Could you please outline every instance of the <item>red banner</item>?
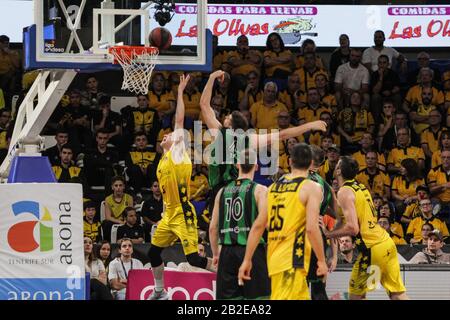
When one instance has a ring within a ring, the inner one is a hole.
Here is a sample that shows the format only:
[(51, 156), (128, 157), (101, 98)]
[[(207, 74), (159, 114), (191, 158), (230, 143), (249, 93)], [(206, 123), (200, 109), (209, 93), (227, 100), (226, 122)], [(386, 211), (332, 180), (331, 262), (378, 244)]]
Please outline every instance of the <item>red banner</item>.
[[(216, 274), (208, 272), (191, 272), (165, 271), (164, 274), (165, 286), (171, 300), (214, 300), (216, 293)], [(126, 300), (146, 300), (154, 290), (154, 282), (153, 275), (151, 270), (130, 270), (128, 277), (128, 282), (126, 296)]]

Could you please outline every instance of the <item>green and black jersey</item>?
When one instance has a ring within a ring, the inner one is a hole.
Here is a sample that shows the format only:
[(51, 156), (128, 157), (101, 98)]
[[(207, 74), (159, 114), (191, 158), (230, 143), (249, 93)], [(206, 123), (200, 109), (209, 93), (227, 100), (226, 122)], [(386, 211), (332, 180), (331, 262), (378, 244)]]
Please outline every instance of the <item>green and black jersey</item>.
[[(249, 179), (239, 179), (230, 183), (224, 187), (220, 198), (219, 221), (219, 242), (223, 245), (239, 245), (246, 246), (249, 232), (258, 214), (257, 204), (254, 193), (257, 183), (256, 183)], [(264, 242), (261, 238), (261, 243), (265, 243)]]
[(321, 185), (323, 192), (323, 198), (320, 209), (320, 215), (324, 216), (327, 210), (331, 203), (332, 199), (332, 191), (331, 187), (318, 173), (310, 171), (308, 178), (313, 181)]
[(221, 134), (214, 140), (211, 152), (210, 164), (208, 168), (209, 170), (208, 178), (210, 187), (213, 189), (217, 187), (221, 187), (226, 185), (232, 181), (236, 180), (238, 176), (238, 170), (236, 166), (239, 152), (242, 151), (249, 146), (249, 140), (247, 135), (241, 134), (239, 135), (232, 129), (221, 128), (220, 132)]

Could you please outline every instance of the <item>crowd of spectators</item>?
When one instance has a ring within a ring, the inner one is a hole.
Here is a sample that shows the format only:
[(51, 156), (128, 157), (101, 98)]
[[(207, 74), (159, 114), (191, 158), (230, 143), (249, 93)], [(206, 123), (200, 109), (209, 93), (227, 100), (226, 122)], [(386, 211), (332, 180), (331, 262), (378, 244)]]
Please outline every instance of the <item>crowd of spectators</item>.
[[(345, 33), (339, 37), (339, 47), (332, 53), (328, 64), (317, 54), (314, 40), (304, 40), (300, 48), (287, 49), (278, 33), (269, 34), (265, 49), (251, 48), (247, 36), (238, 36), (234, 50), (225, 50), (217, 46), (217, 38), (214, 39), (213, 69), (226, 71), (224, 81), (216, 84), (211, 102), (217, 118), (221, 120), (234, 109), (241, 111), (254, 129), (280, 129), (320, 119), (328, 123), (327, 133), (312, 132), (280, 143), (278, 167), (281, 174), (289, 171), (288, 160), (290, 150), (295, 143), (304, 142), (322, 147), (327, 157), (318, 172), (330, 185), (334, 185), (333, 172), (340, 155), (353, 155), (361, 167), (357, 178), (372, 194), (380, 223), (391, 235), (396, 244), (430, 244), (427, 232), (440, 232), (434, 237), (444, 244), (449, 239), (450, 199), (450, 71), (431, 67), (430, 53), (419, 52), (416, 67), (409, 69), (405, 56), (394, 49), (384, 46), (385, 36), (382, 31), (375, 31), (373, 46), (364, 50), (351, 47), (351, 40)], [(44, 132), (55, 136), (56, 145), (43, 153), (49, 157), (57, 182), (77, 182), (83, 185), (85, 202), (84, 209), (85, 252), (89, 257), (91, 243), (114, 242), (127, 237), (133, 244), (150, 242), (152, 232), (160, 219), (163, 209), (161, 193), (156, 176), (156, 170), (162, 151), (159, 145), (164, 135), (172, 130), (180, 72), (154, 72), (148, 94), (136, 96), (136, 107), (123, 106), (118, 113), (111, 110), (111, 96), (114, 92), (108, 92), (108, 83), (101, 83), (97, 74), (85, 76), (85, 88), (71, 87), (61, 101), (47, 123)], [(12, 132), (15, 114), (11, 111), (9, 102), (14, 94), (27, 92), (25, 84), (34, 73), (23, 73), (18, 52), (9, 49), (8, 36), (0, 36), (0, 160), (4, 158)], [(191, 181), (191, 199), (196, 207), (205, 242), (209, 218), (206, 204), (209, 195), (208, 172), (205, 164), (196, 164), (193, 170)], [(199, 101), (208, 74), (193, 73), (184, 94), (186, 109), (185, 128), (194, 133), (194, 121), (201, 120)], [(339, 262), (351, 263), (356, 256), (351, 238), (341, 238)], [(90, 258), (89, 266), (97, 275), (99, 288), (104, 282), (104, 271)], [(272, 177), (262, 176), (259, 182), (270, 184)], [(122, 286), (119, 280), (114, 285), (118, 295)], [(202, 141), (204, 148), (210, 141)]]

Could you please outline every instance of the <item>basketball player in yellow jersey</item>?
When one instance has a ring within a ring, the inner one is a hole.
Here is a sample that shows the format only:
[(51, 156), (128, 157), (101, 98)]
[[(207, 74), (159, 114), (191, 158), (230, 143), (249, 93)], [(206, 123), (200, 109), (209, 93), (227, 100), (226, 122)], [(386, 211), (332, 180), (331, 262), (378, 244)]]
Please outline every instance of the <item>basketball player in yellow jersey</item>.
[[(329, 270), (326, 263), (322, 237), (319, 226), (319, 213), (323, 194), (320, 185), (311, 180), (307, 179), (312, 159), (312, 149), (307, 145), (302, 143), (296, 145), (292, 151), (290, 160), (291, 173), (283, 176), (269, 188), (268, 203), (268, 223), (269, 227), (268, 240), (268, 271), (271, 278), (271, 300), (301, 300), (310, 299), (307, 282), (307, 278), (312, 248), (317, 258), (317, 275), (324, 278)], [(248, 240), (245, 256), (239, 271), (238, 280), (242, 284), (244, 280), (249, 280), (252, 266), (252, 256), (264, 230), (264, 227), (252, 228)]]
[(164, 152), (157, 169), (157, 176), (163, 196), (164, 214), (152, 238), (149, 255), (155, 282), (155, 288), (149, 299), (154, 300), (165, 300), (169, 298), (164, 286), (164, 265), (161, 256), (162, 249), (169, 246), (176, 240), (180, 239), (188, 262), (193, 266), (211, 269), (212, 260), (198, 255), (198, 239), (196, 214), (193, 205), (189, 202), (190, 190), (190, 180), (192, 172), (192, 164), (185, 147), (183, 126), (185, 110), (183, 99), (183, 91), (191, 77), (182, 75), (178, 89), (177, 108), (175, 116), (175, 125), (173, 133), (165, 135), (161, 143)]
[(338, 203), (344, 215), (345, 223), (338, 222), (338, 226), (332, 231), (328, 231), (323, 227), (324, 234), (329, 238), (336, 238), (349, 235), (356, 237), (356, 244), (360, 253), (353, 267), (349, 287), (350, 299), (358, 300), (366, 298), (366, 293), (376, 288), (378, 280), (382, 284), (391, 299), (399, 300), (408, 299), (400, 274), (400, 267), (395, 244), (387, 232), (377, 224), (377, 214), (370, 193), (365, 186), (355, 181), (355, 177), (358, 172), (358, 163), (352, 157), (344, 156), (339, 160), (334, 173), (340, 187), (337, 196)]

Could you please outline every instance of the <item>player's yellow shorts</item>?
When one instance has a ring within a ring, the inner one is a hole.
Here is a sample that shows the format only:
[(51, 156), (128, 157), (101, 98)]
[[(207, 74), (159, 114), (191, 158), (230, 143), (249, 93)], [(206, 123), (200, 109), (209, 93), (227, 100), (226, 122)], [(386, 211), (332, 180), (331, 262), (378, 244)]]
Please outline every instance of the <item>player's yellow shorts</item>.
[(271, 293), (270, 300), (309, 300), (310, 298), (308, 286), (306, 278), (306, 273), (303, 269), (295, 268), (291, 268), (291, 269), (281, 272), (275, 274), (271, 276)]
[(389, 238), (389, 239), (372, 247), (365, 252), (360, 252), (352, 270), (349, 286), (349, 293), (355, 295), (364, 295), (368, 292), (376, 289), (380, 283), (386, 290), (388, 294), (406, 292), (400, 273), (400, 265), (398, 259), (397, 250), (393, 240)]
[(181, 242), (185, 255), (198, 252), (198, 242), (197, 219), (194, 207), (190, 204), (191, 211), (184, 212), (181, 206), (171, 209), (166, 209), (163, 217), (157, 226), (156, 230), (151, 240), (151, 244), (163, 248), (170, 246), (179, 238)]

